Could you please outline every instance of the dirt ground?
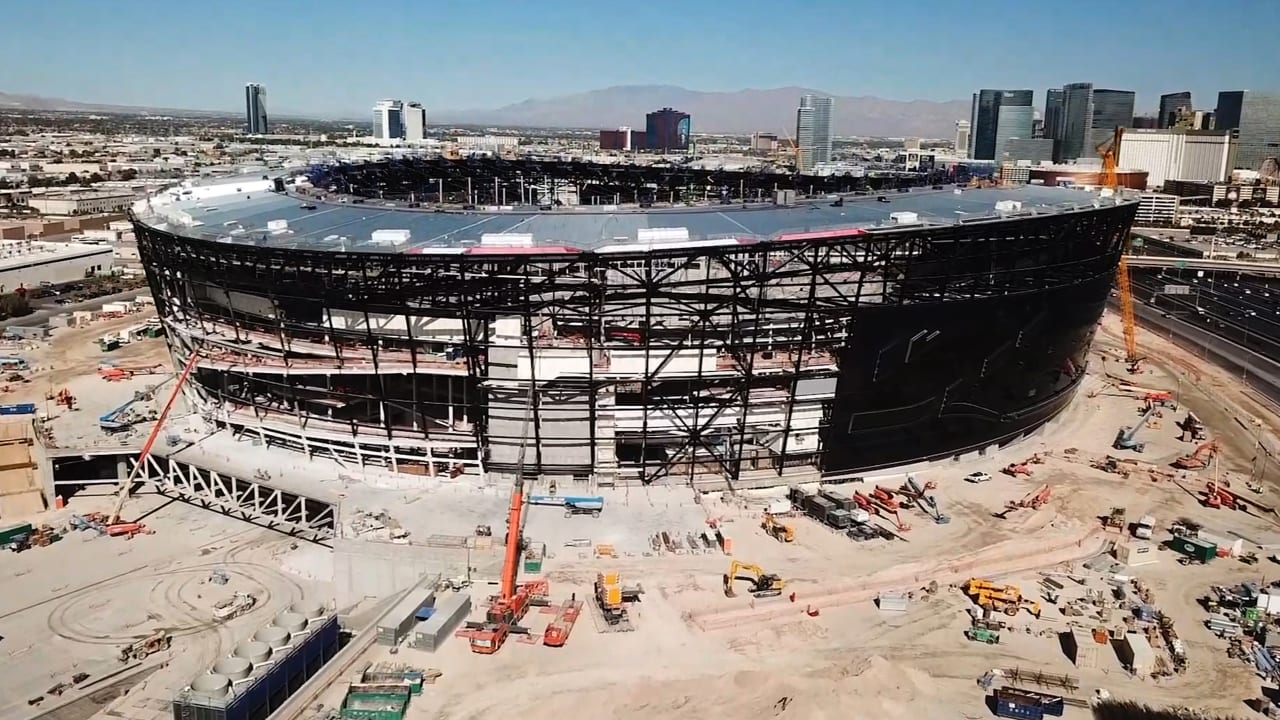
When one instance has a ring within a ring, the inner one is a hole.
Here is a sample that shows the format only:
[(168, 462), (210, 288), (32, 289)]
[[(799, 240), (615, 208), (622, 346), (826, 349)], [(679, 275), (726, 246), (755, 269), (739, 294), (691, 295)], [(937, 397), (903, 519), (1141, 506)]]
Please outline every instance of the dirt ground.
[[(1195, 519), (1217, 535), (1240, 534), (1263, 556), (1280, 543), (1280, 526), (1271, 514), (1207, 509), (1194, 496), (1213, 475), (1240, 489), (1254, 469), (1268, 487), (1257, 503), (1280, 499), (1276, 470), (1256, 464), (1255, 436), (1264, 442), (1280, 420), (1230, 378), (1155, 337), (1141, 337), (1150, 360), (1147, 372), (1129, 379), (1142, 386), (1179, 392), (1183, 409), (1193, 409), (1224, 448), (1216, 466), (1156, 483), (1141, 471), (1125, 479), (1089, 467), (1080, 459), (1114, 454), (1164, 469), (1195, 446), (1177, 439), (1180, 414), (1169, 409), (1139, 436), (1148, 445), (1141, 455), (1110, 449), (1118, 428), (1140, 420), (1140, 399), (1107, 384), (1107, 368), (1123, 376), (1116, 320), (1107, 317), (1091, 358), (1092, 375), (1072, 406), (1043, 433), (994, 455), (936, 466), (916, 476), (937, 483), (936, 496), (952, 523), (936, 526), (921, 511), (904, 512), (901, 540), (855, 543), (805, 518), (791, 519), (798, 539), (781, 545), (759, 530), (760, 507), (768, 493), (745, 499), (704, 498), (699, 508), (734, 540), (734, 557), (783, 575), (796, 599), (723, 598), (720, 585), (730, 559), (718, 552), (680, 555), (649, 553), (637, 537), (619, 559), (597, 559), (578, 549), (552, 547), (545, 568), (553, 602), (589, 598), (596, 571), (618, 570), (626, 582), (644, 585), (634, 633), (607, 633), (599, 619), (585, 610), (565, 648), (557, 649), (512, 640), (495, 656), (472, 655), (461, 639), (450, 639), (434, 654), (402, 647), (394, 657), (377, 647), (366, 658), (442, 669), (444, 676), (411, 704), (408, 717), (438, 720), (489, 717), (514, 711), (532, 720), (578, 716), (588, 707), (594, 715), (625, 720), (693, 716), (712, 718), (990, 718), (977, 678), (997, 667), (1071, 675), (1083, 700), (1102, 687), (1117, 697), (1251, 716), (1245, 700), (1259, 696), (1260, 682), (1250, 667), (1226, 657), (1226, 643), (1209, 634), (1198, 599), (1213, 585), (1260, 579), (1268, 570), (1226, 558), (1204, 566), (1181, 566), (1169, 551), (1159, 551), (1156, 563), (1121, 570), (1152, 588), (1156, 605), (1173, 620), (1190, 656), (1187, 673), (1150, 681), (1128, 675), (1115, 653), (1104, 647), (1097, 668), (1075, 668), (1063, 652), (1057, 634), (1075, 625), (1088, 632), (1102, 623), (1095, 618), (1066, 617), (1036, 594), (1045, 572), (1072, 573), (1086, 584), (1066, 583), (1062, 601), (1104, 588), (1116, 567), (1093, 571), (1083, 565), (1118, 536), (1101, 532), (1099, 518), (1116, 506), (1124, 506), (1131, 521), (1148, 512), (1158, 518), (1157, 540), (1169, 537), (1162, 527), (1177, 518)], [(954, 586), (972, 575), (1017, 585), (1047, 606), (1040, 620), (1025, 613), (1012, 620), (999, 645), (971, 643), (964, 636), (971, 602)], [(1017, 510), (1001, 521), (992, 514), (1046, 483), (1054, 495), (1044, 510)], [(916, 591), (915, 600), (905, 613), (881, 612), (873, 601), (878, 591)], [(1047, 458), (1031, 478), (1013, 479), (998, 471), (1039, 452)], [(472, 588), (477, 618), (493, 586), (482, 581)], [(551, 615), (531, 613), (526, 622), (537, 639)], [(529, 532), (537, 538), (561, 537), (546, 518)], [(975, 469), (997, 476), (978, 486), (961, 480)], [(320, 699), (327, 708), (339, 705), (343, 690), (336, 685)], [(902, 477), (869, 478), (864, 491), (877, 483), (896, 488)], [(1246, 431), (1236, 419), (1263, 421), (1262, 433)], [(1087, 718), (1088, 711), (1068, 706), (1066, 718)], [(941, 586), (934, 596), (923, 591), (931, 580)], [(615, 530), (598, 531), (618, 544)]]

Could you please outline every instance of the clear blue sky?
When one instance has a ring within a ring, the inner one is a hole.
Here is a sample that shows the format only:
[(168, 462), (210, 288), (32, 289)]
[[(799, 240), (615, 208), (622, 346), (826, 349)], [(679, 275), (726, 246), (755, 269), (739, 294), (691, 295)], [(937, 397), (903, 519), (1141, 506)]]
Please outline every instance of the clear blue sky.
[(1027, 0), (773, 0), (510, 0), (502, 2), (475, 0), (13, 0), (0, 11), (0, 91), (87, 101), (205, 109), (240, 110), (245, 81), (266, 83), (273, 112), (364, 117), (377, 97), (416, 99), (434, 109), (487, 109), (533, 97), (548, 97), (618, 85), (661, 84), (704, 90), (805, 86), (841, 95), (871, 95), (893, 99), (964, 100), (977, 88), (1034, 88), (1039, 106), (1044, 88), (1080, 81), (1138, 92), (1139, 113), (1152, 113), (1159, 93), (1190, 89), (1197, 107), (1212, 108), (1218, 89), (1280, 90), (1280, 74), (1275, 59), (1280, 0), (1133, 0), (1046, 2)]

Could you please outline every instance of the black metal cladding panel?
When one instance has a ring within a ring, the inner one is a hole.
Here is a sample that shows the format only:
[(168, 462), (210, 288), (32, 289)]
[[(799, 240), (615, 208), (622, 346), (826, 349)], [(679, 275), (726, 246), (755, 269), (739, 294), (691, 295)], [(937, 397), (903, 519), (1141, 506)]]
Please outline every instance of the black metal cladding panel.
[[(838, 357), (839, 379), (823, 430), (825, 470), (856, 470), (945, 455), (1000, 441), (1035, 427), (1063, 408), (1082, 375), (1087, 352), (1137, 206), (1130, 204), (1070, 213), (887, 232), (831, 241), (705, 247), (654, 252), (517, 257), (353, 254), (233, 245), (180, 237), (137, 224), (139, 247), (160, 312), (167, 316), (169, 299), (187, 282), (271, 297), (290, 322), (305, 325), (321, 314), (303, 310), (312, 306), (391, 313), (483, 319), (554, 314), (560, 323), (607, 323), (605, 314), (626, 303), (648, 328), (696, 316), (703, 322), (668, 335), (649, 334), (655, 346), (677, 341), (688, 347), (729, 345), (743, 338), (742, 321), (801, 323), (805, 329), (783, 341), (801, 350), (826, 347)], [(697, 261), (723, 271), (712, 282), (682, 283), (661, 267)], [(850, 292), (854, 276), (874, 279), (879, 293)], [(807, 286), (817, 294), (781, 296), (776, 288)], [(603, 281), (603, 272), (631, 277), (631, 284)], [(817, 332), (834, 326), (846, 328), (843, 338)], [(741, 379), (743, 391), (757, 380)], [(268, 321), (240, 316), (242, 322)]]

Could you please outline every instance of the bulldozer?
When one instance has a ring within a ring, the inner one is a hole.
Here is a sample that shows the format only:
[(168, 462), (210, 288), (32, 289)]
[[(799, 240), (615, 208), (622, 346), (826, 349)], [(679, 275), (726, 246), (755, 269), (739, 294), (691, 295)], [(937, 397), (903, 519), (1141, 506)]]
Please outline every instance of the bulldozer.
[(731, 565), (728, 573), (723, 576), (723, 587), (725, 596), (731, 598), (736, 597), (737, 593), (733, 590), (733, 582), (740, 580), (744, 580), (752, 584), (749, 591), (753, 597), (760, 598), (780, 596), (787, 584), (779, 575), (767, 573), (759, 566), (742, 563), (735, 560)]
[(779, 522), (772, 513), (765, 513), (761, 526), (765, 532), (779, 542), (788, 543), (795, 541), (795, 531), (792, 526)]
[(162, 629), (121, 648), (118, 658), (121, 662), (127, 662), (131, 660), (141, 660), (156, 652), (161, 652), (169, 649), (172, 639), (168, 632)]

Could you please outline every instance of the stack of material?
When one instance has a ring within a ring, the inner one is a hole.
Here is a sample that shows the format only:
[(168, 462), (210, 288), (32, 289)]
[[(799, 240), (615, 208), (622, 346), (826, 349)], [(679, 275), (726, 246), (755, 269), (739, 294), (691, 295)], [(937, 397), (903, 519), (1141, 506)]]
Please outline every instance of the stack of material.
[(36, 464), (31, 455), (33, 440), (30, 433), (30, 422), (0, 422), (0, 518), (32, 515), (46, 510), (45, 499), (36, 478)]

